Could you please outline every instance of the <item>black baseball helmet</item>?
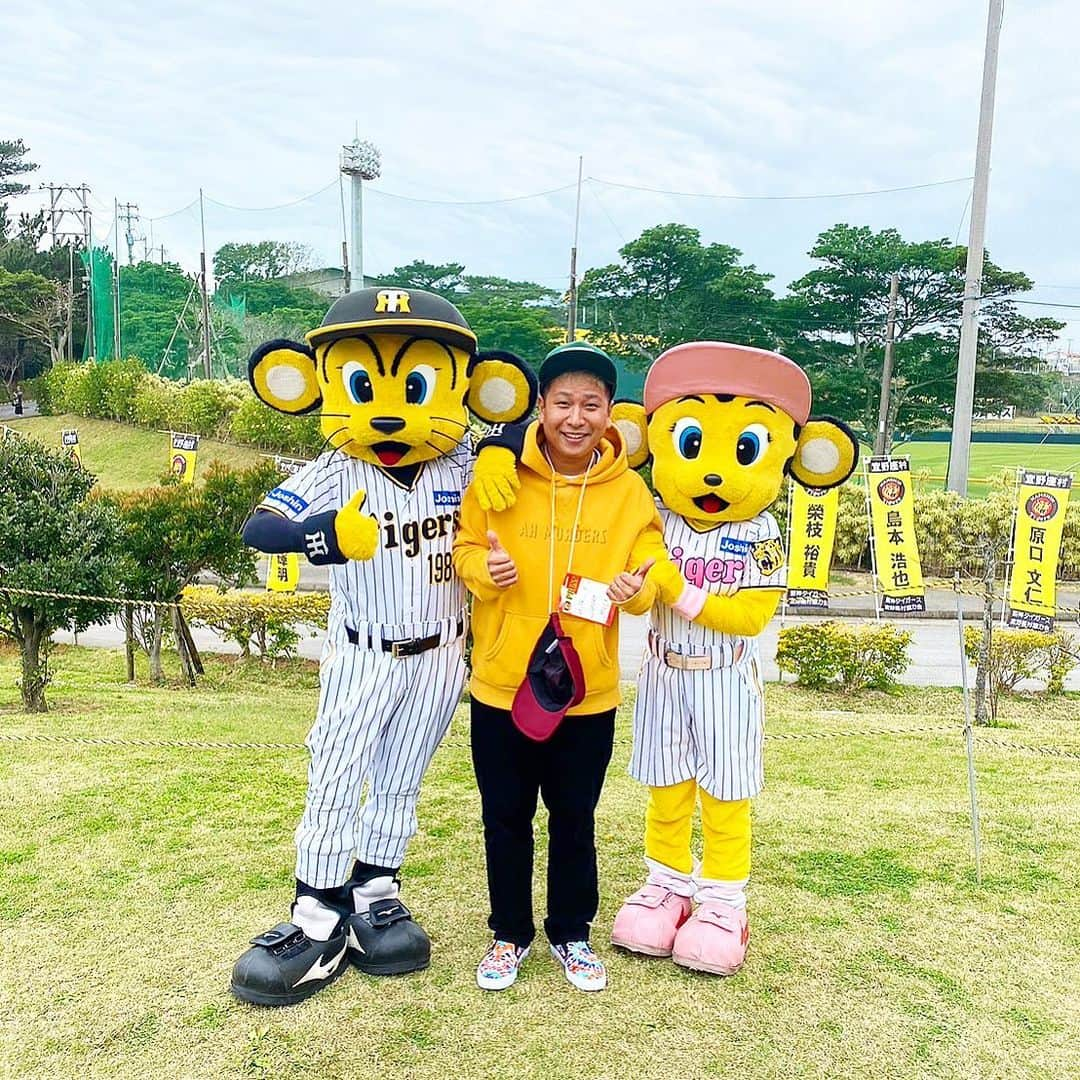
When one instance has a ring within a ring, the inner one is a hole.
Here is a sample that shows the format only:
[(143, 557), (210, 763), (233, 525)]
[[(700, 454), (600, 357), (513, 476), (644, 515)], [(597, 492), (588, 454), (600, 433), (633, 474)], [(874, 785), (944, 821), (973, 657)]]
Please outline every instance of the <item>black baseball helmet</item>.
[(433, 293), (417, 289), (389, 286), (360, 289), (342, 296), (330, 307), (320, 327), (307, 333), (306, 340), (313, 347), (369, 331), (393, 332), (433, 339), (474, 354), (477, 348), (477, 338), (462, 315), (452, 303)]

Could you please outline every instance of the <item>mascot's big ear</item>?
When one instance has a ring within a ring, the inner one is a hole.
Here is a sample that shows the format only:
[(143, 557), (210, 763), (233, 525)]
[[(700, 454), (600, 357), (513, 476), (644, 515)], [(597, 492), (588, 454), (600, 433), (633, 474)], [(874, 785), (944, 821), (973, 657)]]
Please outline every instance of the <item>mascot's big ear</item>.
[(647, 422), (644, 407), (640, 404), (627, 400), (613, 402), (612, 411), (612, 422), (622, 437), (626, 450), (629, 466), (635, 470), (647, 462), (650, 455), (647, 436)]
[(480, 419), (489, 423), (516, 423), (526, 418), (535, 406), (538, 386), (535, 374), (521, 359), (509, 352), (494, 350), (478, 353), (469, 368), (469, 386), (465, 401), (471, 412)]
[(789, 464), (789, 471), (793, 478), (805, 487), (827, 489), (843, 483), (853, 472), (858, 462), (858, 442), (852, 431), (844, 422), (828, 417), (810, 419), (801, 431), (794, 455)]
[(249, 361), (248, 372), (249, 381), (255, 393), (262, 402), (274, 409), (285, 414), (298, 415), (312, 411), (320, 405), (322, 398), (316, 374), (316, 356), (307, 345), (277, 338), (262, 345), (254, 351)]

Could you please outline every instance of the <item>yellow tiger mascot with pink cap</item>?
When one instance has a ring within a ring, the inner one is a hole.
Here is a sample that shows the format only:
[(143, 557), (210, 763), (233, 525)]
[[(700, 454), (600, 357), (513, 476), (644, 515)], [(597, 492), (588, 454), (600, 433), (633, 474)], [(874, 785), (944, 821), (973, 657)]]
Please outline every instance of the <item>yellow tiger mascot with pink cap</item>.
[[(648, 651), (639, 679), (630, 773), (650, 788), (645, 827), (646, 882), (622, 906), (613, 926), (612, 943), (635, 952), (666, 958), (694, 970), (729, 976), (743, 964), (749, 936), (745, 893), (750, 871), (750, 799), (762, 788), (763, 696), (757, 638), (776, 611), (787, 580), (782, 537), (767, 507), (777, 499), (786, 474), (806, 487), (829, 488), (845, 481), (857, 465), (858, 443), (844, 423), (828, 418), (810, 419), (811, 389), (805, 373), (779, 353), (720, 342), (692, 342), (667, 350), (652, 364), (644, 385), (644, 405), (617, 404), (613, 416), (625, 439), (633, 466), (650, 457), (669, 558), (654, 565), (642, 587), (653, 594)], [(692, 821), (699, 801), (704, 844), (702, 861), (695, 864), (691, 849)]]

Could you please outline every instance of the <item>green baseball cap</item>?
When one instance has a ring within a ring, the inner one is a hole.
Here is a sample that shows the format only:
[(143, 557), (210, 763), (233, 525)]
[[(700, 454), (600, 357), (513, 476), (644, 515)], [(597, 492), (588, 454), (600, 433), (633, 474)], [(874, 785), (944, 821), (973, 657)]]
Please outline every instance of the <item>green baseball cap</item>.
[(614, 399), (617, 383), (617, 370), (611, 358), (602, 350), (586, 342), (576, 341), (558, 346), (547, 354), (539, 369), (539, 390), (541, 395), (545, 394), (549, 385), (558, 377), (571, 373), (587, 373), (599, 379), (607, 388), (610, 398)]

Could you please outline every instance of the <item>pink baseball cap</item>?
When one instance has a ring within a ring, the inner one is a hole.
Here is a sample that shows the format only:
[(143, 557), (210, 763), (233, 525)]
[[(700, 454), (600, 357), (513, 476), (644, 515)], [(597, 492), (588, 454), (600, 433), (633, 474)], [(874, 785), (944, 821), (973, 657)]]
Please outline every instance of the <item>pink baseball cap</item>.
[(812, 394), (809, 380), (800, 367), (787, 357), (773, 351), (721, 342), (704, 341), (682, 344), (667, 350), (655, 360), (648, 372), (644, 384), (643, 401), (646, 414), (650, 415), (664, 403), (686, 395), (723, 393), (760, 399), (783, 410), (802, 426), (810, 415)]

